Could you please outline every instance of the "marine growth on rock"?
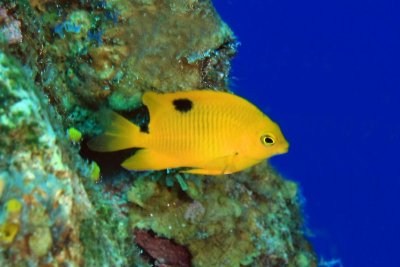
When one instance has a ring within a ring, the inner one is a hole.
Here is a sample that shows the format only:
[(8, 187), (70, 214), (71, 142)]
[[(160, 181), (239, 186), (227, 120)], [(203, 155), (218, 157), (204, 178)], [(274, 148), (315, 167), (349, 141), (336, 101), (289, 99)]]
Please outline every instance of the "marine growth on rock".
[(4, 0), (0, 5), (0, 266), (296, 266), (316, 266), (316, 257), (305, 235), (298, 185), (281, 177), (266, 162), (231, 175), (215, 176), (180, 173), (178, 168), (159, 171), (128, 171), (120, 166), (122, 161), (137, 152), (137, 148), (107, 153), (96, 153), (87, 147), (88, 140), (102, 133), (105, 123), (100, 110), (114, 110), (145, 130), (151, 118), (141, 99), (144, 92), (150, 91), (162, 93), (201, 89), (229, 92), (230, 61), (237, 51), (236, 38), (227, 24), (223, 22), (209, 0), (204, 1), (194, 0), (106, 0), (87, 1), (27, 0)]

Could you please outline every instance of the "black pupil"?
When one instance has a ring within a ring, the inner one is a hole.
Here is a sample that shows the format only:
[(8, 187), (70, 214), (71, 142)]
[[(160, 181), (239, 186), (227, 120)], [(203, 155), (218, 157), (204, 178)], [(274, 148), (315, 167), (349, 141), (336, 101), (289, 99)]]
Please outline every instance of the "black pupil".
[(265, 137), (264, 142), (265, 140), (265, 143), (269, 144), (273, 144), (274, 143), (273, 139), (269, 137)]

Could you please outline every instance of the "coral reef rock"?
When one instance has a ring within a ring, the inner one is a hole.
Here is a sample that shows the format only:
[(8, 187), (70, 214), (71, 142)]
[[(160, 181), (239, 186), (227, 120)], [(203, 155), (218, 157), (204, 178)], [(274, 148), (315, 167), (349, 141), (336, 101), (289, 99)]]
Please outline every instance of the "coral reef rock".
[(129, 151), (110, 153), (96, 153), (89, 151), (86, 145), (87, 140), (101, 132), (101, 119), (97, 115), (101, 108), (112, 109), (133, 117), (138, 123), (148, 121), (140, 102), (143, 92), (149, 90), (160, 92), (209, 88), (226, 91), (229, 87), (230, 60), (236, 53), (237, 42), (231, 30), (220, 18), (209, 0), (164, 0), (98, 0), (93, 1), (21, 0), (4, 0), (0, 5), (0, 266), (272, 266), (316, 267), (316, 257), (310, 244), (305, 237), (297, 184), (283, 179), (266, 163), (233, 175), (214, 177), (182, 174), (172, 171), (134, 173), (125, 170), (118, 165)]

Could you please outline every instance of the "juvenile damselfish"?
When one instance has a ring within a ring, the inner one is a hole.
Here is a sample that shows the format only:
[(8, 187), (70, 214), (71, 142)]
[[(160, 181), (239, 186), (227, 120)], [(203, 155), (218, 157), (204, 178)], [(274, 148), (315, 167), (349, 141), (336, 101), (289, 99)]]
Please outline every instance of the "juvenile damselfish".
[(117, 113), (111, 112), (109, 123), (103, 134), (91, 140), (88, 144), (93, 151), (107, 152), (133, 148), (140, 148), (135, 154), (124, 161), (121, 166), (129, 170), (160, 170), (172, 168), (181, 168), (183, 172), (199, 174), (214, 175), (227, 174), (237, 172), (254, 165), (274, 155), (286, 153), (289, 146), (278, 125), (271, 120), (256, 107), (246, 100), (233, 94), (208, 90), (195, 90), (191, 91), (161, 94), (153, 92), (145, 92), (141, 101), (149, 109), (150, 121), (146, 129), (142, 129)]

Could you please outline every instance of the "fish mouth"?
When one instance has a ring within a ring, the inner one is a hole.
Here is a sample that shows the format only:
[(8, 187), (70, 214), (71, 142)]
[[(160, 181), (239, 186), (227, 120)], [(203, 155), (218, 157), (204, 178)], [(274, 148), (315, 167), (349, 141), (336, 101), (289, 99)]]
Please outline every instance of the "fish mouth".
[(288, 152), (289, 148), (289, 144), (287, 143), (286, 142), (283, 146), (282, 144), (282, 148), (280, 149), (280, 153), (283, 154)]

